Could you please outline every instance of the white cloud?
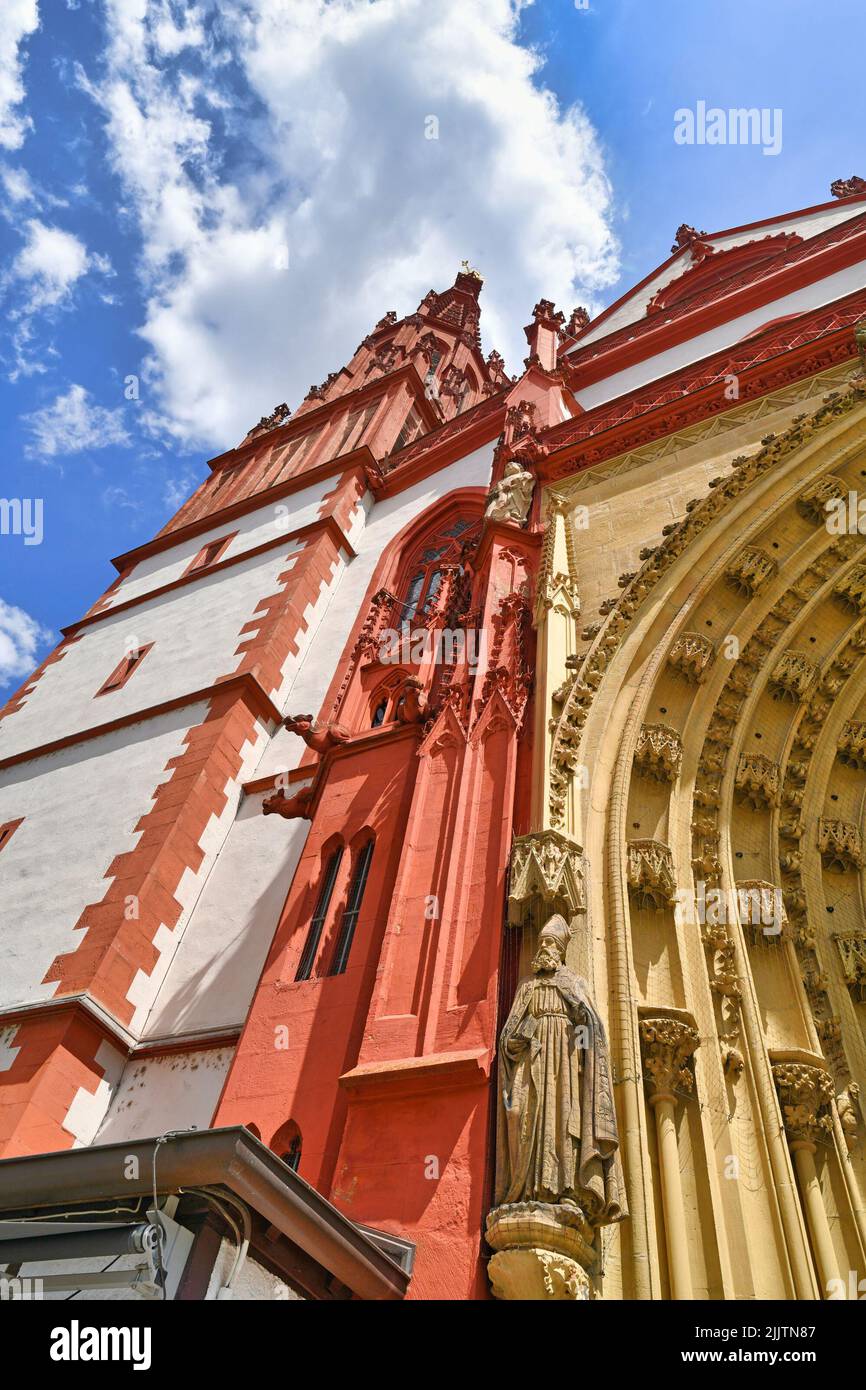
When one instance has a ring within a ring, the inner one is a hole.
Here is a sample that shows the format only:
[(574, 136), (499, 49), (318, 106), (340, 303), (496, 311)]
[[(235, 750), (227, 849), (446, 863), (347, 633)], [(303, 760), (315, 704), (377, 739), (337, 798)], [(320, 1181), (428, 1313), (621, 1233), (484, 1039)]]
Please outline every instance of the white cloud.
[[(611, 195), (596, 134), (581, 109), (562, 110), (541, 83), (541, 59), (517, 42), (521, 0), (330, 0), (245, 0), (232, 8), (206, 0), (187, 8), (182, 26), (168, 0), (106, 0), (106, 63), (100, 79), (79, 78), (104, 112), (112, 161), (141, 229), (147, 309), (141, 332), (149, 346), (148, 383), (177, 441), (220, 448), (234, 442), (279, 399), (297, 403), (311, 384), (342, 364), (386, 308), (410, 313), (428, 288), (448, 286), (465, 256), (485, 273), (482, 325), (487, 347), (498, 346), (516, 371), (526, 351), (522, 330), (538, 297), (553, 297), (567, 313), (576, 302), (589, 303), (617, 276), (616, 248), (610, 229)], [(438, 122), (438, 139), (426, 139), (432, 115)]]
[(0, 7), (0, 148), (17, 149), (22, 145), (27, 131), (33, 123), (17, 109), (25, 96), (22, 73), (23, 66), (21, 45), (36, 30), (39, 22), (37, 0), (2, 0)]
[(126, 446), (130, 441), (123, 419), (122, 408), (109, 409), (94, 403), (87, 390), (81, 385), (73, 384), (64, 395), (58, 395), (53, 403), (23, 417), (23, 421), (32, 436), (32, 443), (27, 446), (27, 452), (31, 457), (51, 458), (104, 448), (113, 445)]
[(52, 640), (52, 634), (23, 610), (9, 604), (0, 597), (0, 688), (15, 680), (19, 680), (29, 675), (37, 664), (38, 648)]
[(77, 282), (91, 266), (91, 259), (84, 244), (73, 234), (33, 218), (26, 223), (25, 244), (13, 263), (12, 275), (26, 283), (27, 301), (26, 310), (32, 312), (61, 305), (68, 298)]

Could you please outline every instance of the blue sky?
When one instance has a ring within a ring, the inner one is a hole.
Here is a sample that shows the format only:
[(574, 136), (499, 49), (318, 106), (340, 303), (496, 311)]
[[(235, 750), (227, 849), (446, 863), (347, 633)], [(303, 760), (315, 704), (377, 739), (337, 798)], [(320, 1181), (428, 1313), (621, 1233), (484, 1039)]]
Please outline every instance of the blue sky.
[[(205, 459), (231, 445), (280, 399), (296, 405), (309, 386), (346, 361), (367, 329), (389, 307), (408, 313), (428, 288), (449, 283), (464, 256), (483, 271), (485, 339), (518, 371), (524, 348), (521, 330), (539, 296), (599, 310), (666, 256), (680, 221), (711, 231), (827, 200), (830, 179), (866, 172), (861, 99), (850, 58), (866, 49), (863, 0), (778, 0), (684, 5), (673, 0), (593, 0), (588, 11), (567, 0), (541, 0), (518, 11), (506, 0), (186, 0), (2, 0), (0, 7), (0, 230), (4, 308), (0, 361), (3, 497), (43, 500), (43, 543), (0, 534), (0, 685), (11, 689), (115, 576), (108, 558), (150, 538), (205, 473)], [(722, 107), (754, 106), (782, 111), (782, 151), (769, 157), (758, 147), (681, 146), (673, 138), (675, 110), (700, 102)]]

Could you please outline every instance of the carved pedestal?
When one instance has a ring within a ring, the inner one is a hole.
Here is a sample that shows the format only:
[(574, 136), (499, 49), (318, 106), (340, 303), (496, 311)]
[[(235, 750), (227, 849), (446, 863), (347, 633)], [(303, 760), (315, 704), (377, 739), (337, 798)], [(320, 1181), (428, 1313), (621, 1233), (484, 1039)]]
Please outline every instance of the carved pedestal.
[(580, 1209), (570, 1205), (549, 1205), (538, 1202), (525, 1202), (495, 1207), (488, 1215), (486, 1233), (488, 1244), (496, 1251), (489, 1263), (488, 1272), (494, 1297), (505, 1300), (555, 1300), (576, 1301), (589, 1299), (589, 1276), (587, 1272), (595, 1258), (592, 1229)]

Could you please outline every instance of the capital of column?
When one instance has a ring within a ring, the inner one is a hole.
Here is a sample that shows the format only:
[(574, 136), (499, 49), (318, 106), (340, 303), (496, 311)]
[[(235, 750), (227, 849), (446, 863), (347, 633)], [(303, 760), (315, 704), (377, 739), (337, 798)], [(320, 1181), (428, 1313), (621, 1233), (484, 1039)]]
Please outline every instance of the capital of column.
[(700, 1042), (696, 1028), (686, 1018), (666, 1016), (644, 1016), (640, 1021), (640, 1033), (643, 1070), (647, 1087), (649, 1104), (655, 1106), (667, 1101), (674, 1105), (681, 1094), (690, 1095), (695, 1087), (690, 1061)]
[(832, 1118), (830, 1109), (834, 1096), (833, 1078), (824, 1066), (802, 1061), (782, 1061), (772, 1064), (773, 1079), (778, 1093), (786, 1136), (792, 1153), (802, 1148), (814, 1154), (818, 1138), (832, 1134)]

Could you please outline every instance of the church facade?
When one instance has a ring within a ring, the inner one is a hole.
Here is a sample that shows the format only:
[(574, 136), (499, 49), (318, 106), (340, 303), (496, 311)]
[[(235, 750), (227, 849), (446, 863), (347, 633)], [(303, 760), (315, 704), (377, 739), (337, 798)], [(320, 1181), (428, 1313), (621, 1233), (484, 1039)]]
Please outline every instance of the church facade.
[[(0, 1216), (32, 1222), (57, 1214), (129, 1211), (145, 1253), (124, 1255), (115, 1287), (107, 1270), (108, 1230), (63, 1234), (91, 1297), (157, 1288), (170, 1297), (686, 1300), (853, 1297), (866, 1274), (866, 1154), (859, 1088), (866, 1084), (866, 683), (866, 180), (838, 181), (828, 203), (710, 235), (681, 225), (667, 260), (596, 319), (539, 301), (526, 328), (528, 355), (518, 376), (480, 346), (481, 276), (468, 266), (404, 318), (389, 310), (342, 369), (257, 424), (152, 540), (115, 560), (118, 577), (4, 708), (0, 729)], [(64, 1285), (61, 1250), (0, 1242), (0, 1263)]]

